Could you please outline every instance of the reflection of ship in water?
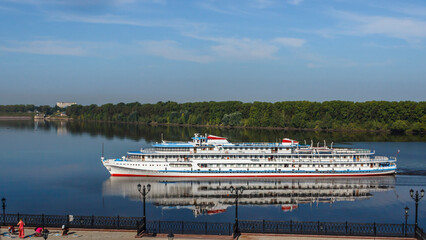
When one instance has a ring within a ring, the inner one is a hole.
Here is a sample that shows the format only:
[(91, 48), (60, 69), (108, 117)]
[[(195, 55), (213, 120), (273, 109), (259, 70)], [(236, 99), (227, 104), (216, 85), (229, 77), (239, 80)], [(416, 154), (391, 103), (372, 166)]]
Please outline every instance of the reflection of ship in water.
[(230, 193), (230, 186), (243, 187), (244, 191), (240, 196), (239, 205), (273, 206), (279, 206), (283, 212), (293, 211), (298, 208), (300, 204), (308, 204), (331, 203), (341, 201), (352, 201), (369, 199), (374, 192), (392, 191), (395, 187), (395, 176), (384, 176), (368, 178), (307, 178), (285, 179), (242, 179), (222, 180), (212, 179), (200, 181), (177, 179), (159, 179), (153, 178), (113, 177), (105, 181), (103, 185), (103, 196), (122, 196), (136, 201), (140, 200), (140, 195), (137, 189), (138, 184), (151, 184), (151, 191), (147, 196), (147, 201), (165, 209), (191, 209), (195, 215), (205, 214), (209, 215), (225, 212), (227, 208), (235, 204), (235, 196)]

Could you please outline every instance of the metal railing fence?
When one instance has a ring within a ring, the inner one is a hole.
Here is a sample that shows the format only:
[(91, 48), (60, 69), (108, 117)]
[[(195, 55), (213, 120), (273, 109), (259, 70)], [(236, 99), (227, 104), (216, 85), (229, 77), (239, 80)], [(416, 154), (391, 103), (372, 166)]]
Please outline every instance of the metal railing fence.
[[(419, 239), (426, 239), (425, 234), (421, 228), (417, 227), (413, 224), (402, 224), (368, 223), (337, 222), (303, 221), (280, 221), (258, 220), (239, 220), (239, 228), (242, 233), (264, 233), (287, 234), (304, 234), (327, 235), (371, 236), (416, 237)], [(66, 225), (71, 228), (108, 229), (123, 229), (136, 230), (138, 225), (142, 222), (143, 218), (139, 217), (105, 216), (82, 216), (62, 215), (6, 214), (0, 216), (0, 225), (16, 225), (20, 218), (23, 220), (27, 227), (34, 227), (38, 226), (47, 227), (59, 227)], [(218, 235), (232, 235), (234, 223), (214, 222), (161, 221), (159, 221), (147, 221), (147, 231), (153, 233), (195, 234)]]

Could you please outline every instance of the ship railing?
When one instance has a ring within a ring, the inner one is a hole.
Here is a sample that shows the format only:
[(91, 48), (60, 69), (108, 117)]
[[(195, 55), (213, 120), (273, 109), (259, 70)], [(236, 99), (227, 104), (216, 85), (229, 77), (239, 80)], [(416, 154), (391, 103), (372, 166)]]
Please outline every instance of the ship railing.
[[(244, 154), (251, 155), (268, 154), (280, 156), (281, 155), (286, 155), (289, 153), (272, 152), (268, 150), (255, 150), (257, 151), (249, 150), (224, 150), (220, 151), (214, 150), (209, 150), (207, 151), (199, 151), (195, 153), (200, 154), (204, 155), (217, 154), (221, 155), (236, 154)], [(361, 154), (370, 155), (374, 154), (374, 151), (365, 150), (347, 151), (331, 151), (323, 152), (309, 151), (311, 152), (303, 151), (297, 151), (292, 154), (295, 156), (313, 156), (334, 155), (332, 156), (341, 155), (359, 155)], [(187, 154), (189, 153), (192, 154), (194, 153), (191, 149), (184, 150), (177, 148), (172, 148), (165, 150), (166, 149), (150, 148), (140, 149), (140, 152), (131, 152), (132, 154), (136, 154), (140, 153), (143, 154), (150, 153), (148, 154), (155, 153), (159, 154), (164, 153), (172, 153), (179, 152)]]
[(369, 150), (365, 149), (356, 149), (344, 150), (340, 150), (334, 149), (333, 153), (336, 154), (374, 154), (374, 151)]
[(274, 161), (275, 162), (292, 163), (332, 163), (330, 162), (337, 163), (374, 163), (386, 161), (393, 161), (396, 159), (394, 158), (389, 158), (385, 156), (378, 156), (374, 158), (360, 158), (359, 160), (355, 160), (352, 158), (348, 159), (332, 158), (325, 158), (327, 159), (319, 158), (311, 158), (307, 159), (299, 158), (275, 158)]
[(385, 161), (389, 160), (389, 157), (383, 156), (376, 156), (371, 160), (376, 161)]
[[(407, 237), (421, 239), (425, 239), (425, 234), (423, 230), (413, 224), (371, 223), (337, 222), (305, 221), (291, 221), (249, 220), (239, 220), (239, 229), (243, 233), (282, 234), (338, 235), (357, 236)], [(90, 216), (62, 215), (8, 214), (0, 215), (0, 220), (3, 225), (15, 225), (21, 219), (24, 221), (27, 227), (34, 227), (38, 226), (54, 228), (52, 227), (60, 228), (63, 224), (72, 229), (78, 228), (95, 229), (127, 229), (136, 231), (143, 221), (143, 217), (105, 216)], [(231, 235), (233, 232), (233, 223), (227, 222), (206, 222), (184, 221), (169, 221), (155, 220), (146, 222), (147, 233), (160, 233), (218, 235)]]
[(189, 149), (185, 150), (184, 150), (181, 148), (169, 148), (166, 150), (167, 149), (150, 148), (144, 148), (146, 149), (141, 149), (140, 153), (144, 153), (142, 154), (148, 153), (150, 154), (155, 153), (159, 154), (164, 153), (176, 153), (180, 152), (186, 154), (187, 154), (191, 151)]

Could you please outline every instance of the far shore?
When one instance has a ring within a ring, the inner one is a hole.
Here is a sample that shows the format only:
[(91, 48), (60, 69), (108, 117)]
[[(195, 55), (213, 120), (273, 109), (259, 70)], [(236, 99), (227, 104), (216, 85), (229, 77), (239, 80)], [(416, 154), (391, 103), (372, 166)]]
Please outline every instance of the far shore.
[(31, 120), (34, 118), (31, 116), (0, 116), (0, 120)]
[[(211, 125), (183, 124), (175, 123), (162, 123), (152, 122), (148, 123), (144, 122), (137, 122), (115, 121), (93, 120), (88, 120), (82, 121), (78, 120), (68, 117), (52, 117), (48, 116), (43, 119), (49, 121), (72, 121), (81, 122), (104, 123), (109, 123), (132, 124), (138, 125), (136, 124), (151, 126), (166, 126), (189, 127), (217, 128), (233, 129), (258, 129), (273, 130), (296, 131), (324, 132), (357, 132), (382, 133), (389, 134), (392, 132), (389, 130), (380, 130), (358, 129), (327, 129), (305, 128), (277, 127), (261, 127), (239, 126), (233, 126)], [(0, 121), (2, 120), (6, 121), (11, 120), (34, 120), (33, 116), (0, 116)], [(418, 134), (425, 134), (426, 132), (419, 132)], [(37, 120), (43, 120), (42, 118)]]

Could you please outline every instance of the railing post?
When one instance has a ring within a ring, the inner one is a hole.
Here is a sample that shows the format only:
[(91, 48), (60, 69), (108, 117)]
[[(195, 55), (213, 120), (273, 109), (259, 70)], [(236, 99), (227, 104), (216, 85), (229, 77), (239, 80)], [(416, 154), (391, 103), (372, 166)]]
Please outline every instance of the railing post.
[(374, 222), (373, 226), (374, 232), (374, 236), (376, 236), (376, 223)]
[(320, 230), (320, 221), (318, 221), (317, 226), (317, 231), (319, 234)]
[(17, 222), (19, 222), (20, 218), (20, 214), (18, 212), (17, 214)]
[(207, 236), (207, 222), (205, 222), (205, 233)]
[(414, 225), (414, 237), (417, 238), (418, 236), (418, 231), (419, 233), (418, 229), (418, 226), (416, 225)]
[(262, 225), (262, 233), (265, 233), (265, 221), (263, 218)]
[(117, 217), (117, 228), (121, 227), (120, 226), (119, 221), (120, 221), (119, 214)]
[(290, 220), (290, 232), (292, 232), (292, 220)]
[(161, 222), (159, 219), (158, 224), (158, 233), (161, 233)]
[(348, 223), (346, 220), (345, 225), (345, 232), (347, 236), (348, 234)]
[(92, 213), (91, 224), (91, 228), (94, 228), (94, 216)]
[(42, 214), (42, 227), (45, 228), (45, 223), (44, 214)]
[(71, 215), (67, 214), (67, 227), (70, 227), (70, 216)]
[(181, 221), (181, 233), (184, 234), (184, 223), (185, 222)]

